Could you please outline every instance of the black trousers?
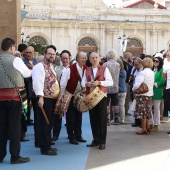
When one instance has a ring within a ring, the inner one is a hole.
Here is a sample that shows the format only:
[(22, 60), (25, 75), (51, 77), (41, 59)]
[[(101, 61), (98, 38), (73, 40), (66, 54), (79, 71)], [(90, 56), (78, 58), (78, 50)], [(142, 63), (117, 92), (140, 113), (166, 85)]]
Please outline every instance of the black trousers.
[(53, 117), (52, 133), (54, 138), (56, 136), (58, 139), (61, 130), (62, 120), (62, 116), (61, 118), (58, 114), (54, 114)]
[(105, 144), (106, 143), (107, 127), (107, 99), (105, 96), (93, 109), (89, 110), (90, 120), (91, 128), (94, 142), (101, 144)]
[(20, 157), (19, 152), (20, 154), (20, 137), (21, 119), (21, 103), (16, 101), (11, 100), (7, 100), (5, 101), (0, 101), (0, 160), (3, 160), (7, 153), (6, 149), (7, 143), (7, 136), (9, 133), (9, 139), (10, 141), (9, 148), (11, 156), (11, 160), (16, 160)]
[(72, 96), (70, 103), (70, 104), (67, 111), (66, 115), (66, 119), (68, 138), (71, 140), (75, 139), (76, 137), (77, 139), (82, 137), (82, 129), (81, 131), (82, 123), (82, 113), (77, 110), (73, 105), (74, 96), (73, 98)]
[(39, 108), (38, 103), (38, 98), (32, 98), (32, 103), (34, 114), (34, 135), (35, 143), (34, 143), (37, 147), (39, 145), (38, 132), (39, 134), (38, 125), (38, 106)]
[(51, 145), (51, 135), (52, 119), (52, 115), (54, 110), (55, 102), (56, 104), (56, 99), (46, 98), (44, 98), (44, 105), (43, 107), (45, 111), (47, 117), (49, 121), (49, 124), (47, 124), (47, 123), (40, 107), (38, 107), (37, 117), (38, 125), (38, 134), (39, 138), (38, 138), (41, 151), (44, 151), (45, 152), (50, 149)]

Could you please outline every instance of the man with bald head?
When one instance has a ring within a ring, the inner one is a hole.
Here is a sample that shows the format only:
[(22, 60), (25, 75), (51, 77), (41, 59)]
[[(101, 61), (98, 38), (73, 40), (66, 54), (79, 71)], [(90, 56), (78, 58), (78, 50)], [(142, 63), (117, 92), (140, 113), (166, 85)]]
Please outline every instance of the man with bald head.
[[(28, 78), (25, 78), (24, 80), (27, 94), (28, 108), (27, 116), (27, 120), (26, 124), (29, 125), (33, 125), (32, 120), (30, 118), (31, 110), (30, 106), (30, 102), (32, 103), (34, 112), (34, 123), (35, 121), (36, 110), (37, 104), (35, 94), (34, 94), (32, 86), (32, 77)], [(34, 48), (32, 46), (28, 46), (26, 49), (25, 58), (23, 58), (23, 60), (26, 66), (31, 70), (33, 69), (33, 68), (37, 63), (37, 61), (35, 57), (34, 58), (35, 53)], [(25, 128), (23, 127), (24, 123), (24, 120), (22, 120), (22, 126), (21, 141), (26, 142), (24, 141), (28, 141), (29, 140), (25, 138), (25, 134), (27, 130), (25, 126)], [(34, 142), (37, 143), (39, 142)]]
[(91, 147), (98, 146), (99, 144), (99, 149), (101, 150), (105, 149), (106, 140), (107, 128), (107, 87), (109, 86), (113, 86), (113, 81), (110, 73), (108, 68), (105, 66), (100, 66), (99, 61), (100, 61), (100, 57), (97, 53), (93, 52), (92, 52), (89, 57), (92, 66), (87, 68), (85, 73), (83, 77), (82, 83), (81, 83), (84, 88), (86, 88), (86, 92), (87, 96), (95, 87), (98, 87), (105, 95), (105, 96), (93, 109), (89, 110), (90, 120), (91, 127), (93, 136), (93, 140), (92, 143), (87, 145), (87, 147)]
[(82, 52), (79, 52), (76, 57), (77, 62), (72, 65), (65, 70), (62, 75), (60, 83), (61, 91), (65, 91), (65, 90), (72, 94), (73, 96), (71, 99), (70, 104), (67, 111), (66, 116), (67, 131), (70, 145), (71, 144), (78, 145), (79, 143), (77, 142), (85, 142), (87, 141), (82, 138), (82, 132), (81, 128), (82, 124), (82, 113), (77, 110), (73, 105), (74, 96), (82, 89), (81, 84), (82, 78), (84, 74), (84, 72), (87, 67), (85, 64), (86, 64), (87, 57), (86, 53)]

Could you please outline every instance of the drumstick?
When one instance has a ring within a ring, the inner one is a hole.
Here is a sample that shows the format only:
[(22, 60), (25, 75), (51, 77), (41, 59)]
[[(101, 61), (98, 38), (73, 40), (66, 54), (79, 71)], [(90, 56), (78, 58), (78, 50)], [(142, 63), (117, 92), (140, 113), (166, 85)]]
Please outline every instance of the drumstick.
[(48, 125), (49, 125), (49, 121), (47, 116), (43, 107), (40, 107), (44, 116), (45, 119)]

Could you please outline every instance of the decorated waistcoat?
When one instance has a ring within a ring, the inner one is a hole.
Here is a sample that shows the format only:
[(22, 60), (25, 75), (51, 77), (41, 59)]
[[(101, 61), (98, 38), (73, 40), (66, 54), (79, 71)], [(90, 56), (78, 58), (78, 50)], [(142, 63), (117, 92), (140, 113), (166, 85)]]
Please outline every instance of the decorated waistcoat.
[[(45, 74), (44, 89), (44, 97), (49, 97), (53, 98), (53, 97), (55, 94), (58, 89), (58, 92), (56, 93), (59, 93), (59, 88), (58, 79), (56, 75), (55, 76), (55, 72), (53, 66), (51, 64), (44, 61), (43, 63), (42, 61), (42, 63), (44, 67)], [(53, 68), (53, 72), (52, 70)], [(54, 98), (56, 98), (55, 96)]]
[[(98, 70), (95, 77), (93, 81), (97, 81), (95, 80), (100, 81), (104, 81), (105, 79), (104, 74), (106, 67), (104, 66), (100, 66), (99, 64), (98, 69)], [(91, 82), (92, 80), (92, 76), (93, 72), (92, 71), (92, 67), (88, 67), (86, 71), (86, 76), (87, 82)], [(107, 88), (100, 85), (99, 86), (98, 85), (99, 89), (105, 93), (107, 93)], [(90, 87), (86, 87), (86, 92), (87, 96), (91, 91), (91, 88)]]
[[(75, 94), (76, 90), (77, 92), (81, 90), (81, 85), (80, 87), (81, 82), (81, 78), (77, 69), (76, 64), (76, 63), (70, 66), (70, 79), (68, 81), (66, 88), (66, 90), (72, 94), (76, 95)], [(88, 67), (86, 66), (87, 65), (83, 66), (83, 73), (84, 75), (84, 70)], [(80, 83), (77, 82), (79, 81)]]

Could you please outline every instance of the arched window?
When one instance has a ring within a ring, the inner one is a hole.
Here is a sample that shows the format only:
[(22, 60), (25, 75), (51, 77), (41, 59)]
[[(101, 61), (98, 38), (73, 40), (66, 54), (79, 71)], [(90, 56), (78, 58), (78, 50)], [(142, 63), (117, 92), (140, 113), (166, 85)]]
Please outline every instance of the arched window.
[(140, 41), (136, 39), (132, 39), (134, 38), (130, 39), (131, 40), (127, 43), (127, 47), (142, 47), (142, 45)]
[(90, 38), (84, 38), (80, 40), (78, 44), (78, 46), (97, 46), (94, 40)]
[(45, 38), (39, 36), (36, 36), (32, 37), (29, 41), (30, 44), (33, 43), (45, 45), (48, 45), (48, 43)]

